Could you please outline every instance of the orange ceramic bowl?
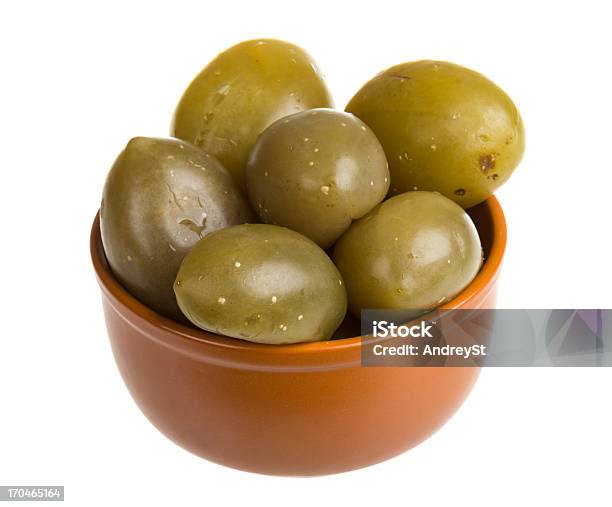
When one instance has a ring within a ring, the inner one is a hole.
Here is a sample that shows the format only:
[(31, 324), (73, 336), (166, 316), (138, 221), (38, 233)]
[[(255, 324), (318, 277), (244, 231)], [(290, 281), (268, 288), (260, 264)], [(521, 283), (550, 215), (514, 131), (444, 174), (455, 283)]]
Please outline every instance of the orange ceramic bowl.
[[(223, 337), (177, 323), (155, 313), (129, 294), (114, 277), (105, 258), (100, 235), (99, 220), (96, 216), (91, 233), (91, 255), (103, 297), (103, 308), (114, 357), (126, 385), (142, 412), (167, 437), (184, 448), (206, 459), (234, 468), (258, 473), (297, 476), (311, 476), (347, 471), (383, 461), (416, 446), (443, 425), (459, 407), (470, 391), (479, 373), (476, 367), (360, 367), (360, 337), (293, 345), (264, 345)], [(493, 197), (469, 211), (479, 231), (485, 254), (484, 265), (474, 281), (443, 308), (492, 308), (495, 303), (496, 282), (506, 243), (506, 228), (503, 213), (497, 200)]]

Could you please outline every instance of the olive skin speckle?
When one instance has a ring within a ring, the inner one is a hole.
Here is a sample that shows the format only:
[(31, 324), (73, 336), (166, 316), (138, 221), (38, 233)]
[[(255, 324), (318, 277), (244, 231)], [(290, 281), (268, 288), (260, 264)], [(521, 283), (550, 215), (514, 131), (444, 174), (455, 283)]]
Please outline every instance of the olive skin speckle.
[(131, 140), (117, 158), (107, 178), (103, 193), (104, 208), (101, 214), (101, 232), (106, 257), (114, 274), (126, 289), (142, 302), (162, 315), (181, 321), (185, 320), (176, 303), (172, 286), (183, 257), (201, 238), (218, 229), (255, 220), (250, 207), (235, 186), (230, 175), (215, 158), (209, 157), (196, 146), (179, 140), (138, 137)]
[[(439, 192), (467, 209), (485, 200), (509, 178), (523, 156), (525, 141), (523, 122), (516, 106), (501, 88), (479, 73), (452, 63), (431, 61), (417, 61), (396, 65), (379, 74), (363, 86), (348, 103), (346, 111), (353, 113), (372, 129), (385, 149), (390, 165), (392, 196), (415, 189)], [(470, 189), (465, 194), (457, 194), (455, 189)], [(397, 79), (398, 75), (409, 75), (410, 79)]]
[[(329, 248), (348, 228), (353, 220), (361, 217), (383, 200), (388, 191), (390, 176), (384, 150), (370, 129), (354, 115), (328, 109), (317, 110), (294, 114), (268, 127), (257, 140), (249, 158), (246, 174), (248, 194), (262, 221), (288, 227), (305, 235), (325, 249)], [(295, 150), (287, 150), (287, 146), (295, 146)]]
[[(185, 257), (179, 270), (174, 288), (179, 306), (195, 325), (208, 331), (259, 343), (282, 344), (323, 340), (329, 339), (345, 317), (347, 305), (346, 290), (340, 283), (341, 275), (325, 252), (309, 239), (284, 227), (265, 224), (244, 224), (222, 229), (203, 238)], [(233, 262), (227, 260), (240, 257), (241, 269), (236, 269)]]
[(412, 316), (440, 305), (439, 301), (450, 299), (466, 287), (478, 273), (482, 263), (481, 243), (475, 227), (467, 213), (457, 204), (437, 192), (415, 191), (402, 194), (385, 201), (361, 219), (355, 222), (334, 246), (333, 258), (346, 284), (350, 312), (358, 318), (361, 310), (381, 308), (406, 310)]
[(220, 54), (197, 75), (185, 91), (176, 108), (171, 129), (171, 135), (197, 145), (218, 159), (232, 175), (239, 188), (244, 192), (244, 171), (249, 153), (259, 134), (272, 123), (290, 114), (319, 107), (333, 107), (332, 99), (311, 57), (302, 49), (292, 44), (278, 40), (266, 39), (245, 41), (230, 48)]

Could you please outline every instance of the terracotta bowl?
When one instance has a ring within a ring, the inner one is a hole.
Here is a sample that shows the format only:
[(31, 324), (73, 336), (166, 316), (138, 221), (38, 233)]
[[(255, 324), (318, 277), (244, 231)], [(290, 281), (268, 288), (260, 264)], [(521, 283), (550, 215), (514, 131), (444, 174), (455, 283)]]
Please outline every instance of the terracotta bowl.
[[(307, 476), (336, 473), (364, 467), (393, 457), (419, 444), (444, 424), (460, 406), (470, 391), (479, 373), (478, 368), (458, 367), (360, 367), (360, 337), (304, 344), (276, 346), (252, 343), (223, 337), (177, 323), (155, 313), (129, 294), (114, 278), (103, 252), (97, 216), (91, 234), (91, 255), (102, 293), (103, 308), (113, 353), (120, 372), (132, 396), (146, 417), (167, 437), (192, 453), (217, 463), (243, 470), (265, 474)], [(487, 308), (495, 306), (496, 282), (506, 243), (506, 228), (503, 213), (497, 200), (493, 197), (469, 211), (479, 231), (486, 258), (482, 269), (474, 281), (444, 308)]]

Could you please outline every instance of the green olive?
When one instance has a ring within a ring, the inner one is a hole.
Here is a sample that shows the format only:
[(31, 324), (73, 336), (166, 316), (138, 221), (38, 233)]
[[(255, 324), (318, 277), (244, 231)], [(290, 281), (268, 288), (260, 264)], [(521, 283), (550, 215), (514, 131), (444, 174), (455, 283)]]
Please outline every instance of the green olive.
[(253, 216), (249, 206), (238, 191), (228, 173), (217, 160), (191, 144), (179, 140), (137, 137), (131, 140), (117, 158), (108, 176), (104, 189), (101, 210), (101, 229), (104, 248), (110, 266), (119, 280), (134, 296), (156, 311), (171, 318), (184, 319), (176, 303), (172, 287), (177, 271), (184, 256), (202, 237), (218, 229), (252, 220)]
[(509, 178), (521, 159), (524, 151), (524, 128), (519, 111), (505, 92), (481, 74), (451, 63), (431, 61), (419, 61), (394, 66), (376, 76), (362, 87), (347, 105), (346, 110), (361, 118), (374, 132), (384, 147), (390, 165), (391, 181), (391, 195), (413, 190), (438, 191), (466, 208), (473, 206), (485, 200)]
[(350, 310), (357, 317), (362, 309), (400, 309), (413, 311), (417, 313), (439, 306), (456, 295), (473, 280), (480, 268), (482, 260), (481, 244), (476, 228), (468, 215), (460, 206), (438, 193), (419, 191), (404, 193), (385, 201), (352, 225), (336, 244), (333, 258), (346, 283)]
[(218, 158), (232, 175), (240, 188), (244, 190), (244, 171), (249, 153), (259, 134), (274, 121), (293, 113), (312, 108), (333, 106), (331, 97), (312, 58), (300, 48), (289, 43), (277, 40), (264, 39), (243, 42), (230, 48), (219, 55), (202, 70), (185, 91), (176, 109), (171, 132), (173, 136), (192, 142)]
[(250, 155), (246, 175), (248, 193), (252, 204), (262, 221), (288, 227), (307, 236), (323, 248), (328, 248), (347, 230), (353, 220), (362, 216), (384, 199), (389, 187), (389, 173), (384, 151), (372, 131), (353, 115), (329, 109), (314, 109), (289, 116), (276, 122), (265, 130), (258, 139)]
[(327, 340), (341, 323), (346, 313), (346, 293), (341, 276), (329, 257), (312, 241), (298, 233), (282, 227), (263, 224), (245, 224), (231, 227), (218, 231), (202, 239), (186, 256), (177, 275), (174, 288), (179, 306), (192, 323), (206, 330), (228, 336), (261, 343), (277, 344)]

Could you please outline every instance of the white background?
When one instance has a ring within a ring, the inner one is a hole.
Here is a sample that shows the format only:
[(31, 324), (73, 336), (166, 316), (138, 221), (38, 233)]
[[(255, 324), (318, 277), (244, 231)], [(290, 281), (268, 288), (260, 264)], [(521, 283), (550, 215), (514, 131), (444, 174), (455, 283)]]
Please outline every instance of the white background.
[(328, 505), (341, 502), (356, 505), (392, 501), (418, 505), (603, 504), (609, 502), (610, 455), (612, 451), (611, 369), (487, 369), (457, 415), (439, 432), (417, 448), (393, 460), (360, 471), (313, 479), (286, 479), (238, 472), (204, 461), (171, 444), (146, 421), (129, 396), (115, 368), (102, 319), (99, 294), (88, 255), (88, 236), (107, 170), (130, 136), (167, 136), (171, 114), (182, 91), (198, 71), (221, 50), (246, 38), (267, 37), (286, 39), (307, 49), (322, 69), (340, 108), (369, 77), (394, 63), (421, 58), (447, 59), (479, 70), (502, 86), (520, 107), (527, 129), (527, 153), (511, 181), (498, 194), (508, 218), (509, 244), (500, 287), (499, 306), (521, 308), (612, 307), (610, 219), (612, 213), (611, 120), (610, 19), (605, 3), (473, 2), (275, 2), (99, 2), (4, 2), (0, 8), (0, 299), (0, 484), (63, 484), (69, 505)]

